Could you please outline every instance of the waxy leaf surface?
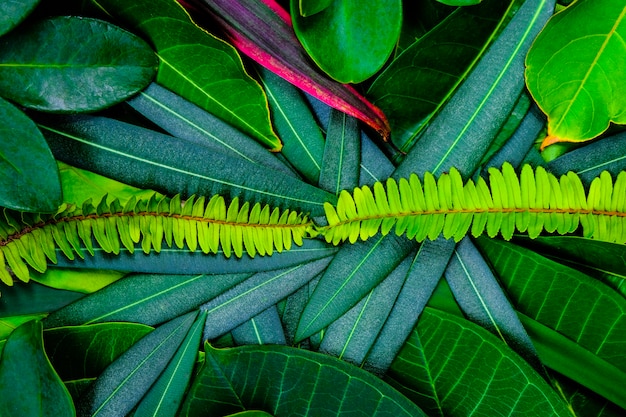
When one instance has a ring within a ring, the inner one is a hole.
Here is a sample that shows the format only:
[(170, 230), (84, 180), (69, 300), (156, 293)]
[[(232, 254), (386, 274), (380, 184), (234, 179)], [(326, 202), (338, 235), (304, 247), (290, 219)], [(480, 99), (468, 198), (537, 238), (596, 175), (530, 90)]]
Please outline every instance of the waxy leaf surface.
[(0, 2), (0, 36), (10, 31), (27, 17), (38, 4), (41, 0), (14, 0), (8, 1)]

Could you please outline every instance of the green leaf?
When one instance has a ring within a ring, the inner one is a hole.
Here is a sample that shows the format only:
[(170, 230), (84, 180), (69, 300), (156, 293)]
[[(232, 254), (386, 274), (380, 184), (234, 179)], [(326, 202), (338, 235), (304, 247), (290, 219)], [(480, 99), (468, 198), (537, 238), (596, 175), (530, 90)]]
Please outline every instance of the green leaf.
[(155, 47), (160, 60), (157, 82), (255, 138), (274, 151), (279, 151), (282, 146), (280, 140), (273, 131), (269, 119), (266, 98), (258, 84), (245, 71), (241, 59), (233, 47), (196, 26), (177, 2), (166, 0), (142, 0), (129, 3), (123, 0), (92, 0), (96, 5), (145, 35)]
[(176, 354), (158, 379), (138, 405), (132, 415), (133, 417), (148, 416), (156, 417), (158, 416), (167, 417), (175, 415), (183, 399), (184, 394), (191, 378), (194, 364), (196, 360), (206, 316), (205, 314), (200, 314), (189, 331), (186, 337), (183, 341)]
[(25, 315), (18, 315), (10, 317), (4, 317), (0, 318), (0, 340), (4, 340), (18, 327), (22, 324), (30, 321), (43, 318), (46, 314), (29, 314)]
[(368, 89), (367, 96), (386, 113), (391, 124), (394, 142), (401, 150), (408, 151), (415, 141), (420, 131), (424, 129), (435, 114), (448, 100), (454, 91), (467, 76), (484, 53), (510, 2), (497, 0), (489, 1), (478, 7), (458, 8), (425, 35), (416, 41), (395, 58), (374, 81)]
[[(247, 278), (250, 274), (218, 275), (145, 275), (137, 274), (128, 276), (107, 287), (49, 315), (43, 323), (48, 328), (69, 325), (79, 325), (110, 321), (131, 321), (151, 325), (159, 324), (195, 309), (203, 303), (213, 298)], [(165, 304), (168, 308), (164, 309)]]
[(332, 78), (343, 83), (359, 83), (370, 77), (382, 67), (391, 54), (399, 37), (402, 19), (402, 3), (398, 0), (378, 0), (365, 3), (354, 0), (333, 0), (328, 7), (311, 16), (304, 17), (299, 11), (300, 0), (291, 0), (291, 14), (295, 33), (307, 52), (318, 66)]
[(248, 409), (261, 409), (274, 415), (313, 415), (336, 416), (348, 413), (359, 416), (423, 416), (422, 411), (374, 375), (341, 361), (325, 355), (289, 347), (273, 346), (249, 346), (227, 349), (214, 349), (207, 345), (206, 350), (207, 362), (198, 380), (205, 379), (206, 383), (192, 387), (193, 400), (201, 397), (204, 412), (211, 415), (222, 412), (219, 392), (212, 398), (207, 395), (216, 384), (205, 384), (219, 375), (223, 385), (228, 383), (230, 403), (238, 402), (239, 410), (231, 408), (232, 412)]
[(443, 4), (451, 6), (468, 6), (473, 5), (480, 4), (482, 0), (436, 0)]
[(197, 316), (197, 312), (193, 312), (177, 318), (159, 327), (141, 339), (108, 367), (104, 371), (81, 397), (77, 403), (77, 410), (80, 415), (105, 416), (115, 417), (128, 414), (146, 393), (166, 367), (183, 341)]
[(10, 287), (2, 287), (2, 297), (0, 297), (0, 317), (8, 317), (20, 315), (46, 313), (56, 310), (75, 301), (84, 296), (84, 294), (72, 291), (68, 291), (55, 289), (44, 286), (37, 283), (30, 283), (26, 284), (18, 282)]
[(312, 216), (323, 214), (323, 202), (336, 200), (333, 195), (297, 179), (268, 168), (260, 169), (259, 165), (176, 138), (143, 128), (103, 117), (78, 116), (42, 121), (40, 125), (56, 157), (72, 165), (102, 174), (127, 184), (155, 190), (172, 195), (180, 193), (184, 199), (193, 194), (206, 196), (218, 194), (233, 198), (237, 196), (244, 201), (270, 203), (276, 207), (287, 207), (304, 212), (310, 212)]
[(93, 293), (123, 277), (126, 273), (122, 272), (109, 270), (79, 270), (51, 268), (42, 274), (35, 271), (30, 274), (32, 280), (52, 288), (87, 293)]
[(322, 11), (328, 7), (332, 4), (333, 0), (299, 0), (299, 12), (301, 16), (309, 16), (317, 13)]
[(54, 368), (64, 381), (98, 377), (105, 368), (133, 345), (137, 341), (153, 330), (151, 327), (134, 323), (101, 323), (84, 326), (68, 326), (46, 329), (43, 334), (47, 352)]
[(626, 46), (623, 41), (626, 36), (626, 7), (621, 0), (598, 0), (594, 1), (578, 1), (554, 16), (537, 38), (527, 57), (526, 81), (530, 92), (540, 107), (548, 115), (548, 135), (542, 146), (561, 141), (582, 141), (592, 139), (606, 130), (611, 122), (622, 124), (626, 123), (626, 104), (623, 98), (626, 94)]
[(54, 212), (62, 202), (62, 191), (56, 164), (48, 146), (34, 122), (12, 104), (0, 98), (0, 120), (4, 120), (0, 128), (0, 142), (2, 146), (0, 153), (0, 206), (26, 211), (43, 212)]
[(0, 2), (0, 36), (4, 35), (22, 22), (35, 8), (39, 4), (40, 0), (16, 0), (12, 1)]
[(52, 416), (56, 417), (75, 416), (75, 410), (69, 393), (52, 367), (43, 349), (42, 330), (41, 321), (30, 321), (20, 326), (9, 336), (3, 350), (0, 365), (0, 415), (7, 416), (33, 417)]
[[(48, 111), (64, 112), (91, 111), (102, 109), (124, 100), (145, 87), (155, 75), (157, 60), (151, 48), (138, 37), (106, 22), (94, 19), (73, 17), (55, 17), (28, 24), (0, 39), (0, 90), (3, 96), (29, 108)], [(81, 39), (81, 47), (77, 48), (75, 39)]]
[(236, 345), (263, 344), (274, 344), (285, 345), (286, 341), (282, 323), (276, 305), (276, 303), (259, 314), (253, 317), (241, 325), (232, 330), (231, 334)]
[(389, 376), (400, 385), (401, 391), (434, 415), (456, 416), (479, 415), (492, 415), (494, 410), (503, 415), (569, 416), (569, 411), (553, 389), (523, 360), (488, 331), (462, 318), (427, 308), (420, 319), (417, 327), (393, 364)]

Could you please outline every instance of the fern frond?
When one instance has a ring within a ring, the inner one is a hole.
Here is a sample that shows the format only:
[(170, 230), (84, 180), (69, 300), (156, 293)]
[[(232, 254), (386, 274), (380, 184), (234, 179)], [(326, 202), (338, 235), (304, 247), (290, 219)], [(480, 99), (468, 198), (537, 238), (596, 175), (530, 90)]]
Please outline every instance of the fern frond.
[(107, 202), (106, 195), (95, 207), (90, 200), (79, 207), (63, 205), (55, 215), (23, 213), (4, 209), (0, 215), (0, 280), (9, 285), (14, 281), (12, 275), (7, 269), (7, 265), (14, 275), (22, 281), (29, 281), (29, 267), (44, 273), (49, 262), (57, 263), (57, 248), (70, 260), (94, 254), (94, 246), (108, 253), (118, 254), (124, 248), (133, 254), (138, 243), (144, 253), (160, 251), (164, 242), (168, 247), (187, 248), (192, 251), (200, 250), (206, 254), (222, 252), (227, 257), (233, 256), (242, 257), (246, 252), (250, 257), (270, 255), (275, 251), (289, 250), (293, 244), (302, 245), (303, 238), (316, 233), (307, 216), (288, 210), (271, 209), (268, 205), (255, 204), (251, 208), (248, 202), (241, 205), (236, 197), (227, 205), (223, 197), (216, 195), (207, 202), (204, 197), (192, 197), (183, 202), (178, 195), (172, 198), (159, 197), (155, 194), (148, 199), (131, 199), (122, 207), (118, 200)]
[(489, 170), (489, 184), (482, 178), (464, 183), (458, 171), (454, 169), (436, 179), (432, 174), (426, 173), (422, 179), (413, 174), (409, 179), (388, 179), (385, 184), (377, 183), (371, 188), (367, 186), (356, 188), (352, 194), (342, 190), (336, 207), (326, 203), (325, 210), (329, 226), (319, 229), (327, 241), (336, 245), (346, 240), (353, 243), (359, 239), (365, 240), (380, 232), (385, 235), (395, 228), (395, 233), (417, 240), (434, 239), (440, 235), (460, 241), (468, 232), (476, 237), (486, 232), (491, 238), (499, 234), (508, 240), (516, 230), (535, 238), (543, 231), (562, 234), (573, 233), (581, 224), (584, 237), (619, 243), (626, 243), (626, 172), (620, 172), (614, 184), (609, 172), (604, 172), (592, 182), (587, 194), (577, 174), (571, 172), (558, 178), (539, 166), (535, 171), (528, 165), (523, 167), (519, 176), (510, 164), (504, 164), (501, 170), (493, 168)]

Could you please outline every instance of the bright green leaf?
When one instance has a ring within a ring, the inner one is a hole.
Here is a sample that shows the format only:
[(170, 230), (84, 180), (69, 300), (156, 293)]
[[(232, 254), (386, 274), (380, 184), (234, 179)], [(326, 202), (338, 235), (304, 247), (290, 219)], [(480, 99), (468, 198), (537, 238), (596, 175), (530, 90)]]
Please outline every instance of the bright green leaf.
[(35, 8), (39, 4), (40, 0), (14, 0), (10, 1), (6, 1), (0, 2), (0, 36), (5, 34), (11, 30), (26, 18)]
[(561, 141), (582, 141), (592, 139), (606, 130), (611, 122), (622, 124), (626, 123), (626, 47), (626, 6), (622, 0), (595, 0), (576, 2), (552, 18), (537, 38), (527, 57), (526, 79), (529, 90), (539, 106), (548, 115), (548, 135), (542, 146)]
[(333, 0), (299, 0), (299, 11), (300, 15), (305, 17), (313, 15), (322, 11), (328, 7), (333, 3)]
[(0, 206), (26, 211), (45, 212), (55, 212), (62, 201), (62, 191), (56, 164), (48, 146), (34, 122), (17, 108), (0, 97), (0, 142), (2, 146), (0, 150)]
[(91, 293), (99, 290), (123, 277), (125, 273), (116, 271), (106, 270), (81, 270), (71, 269), (49, 268), (46, 272), (42, 274), (32, 270), (30, 274), (32, 280), (40, 283), (49, 287), (72, 291), (87, 293)]
[[(47, 111), (65, 112), (90, 111), (102, 109), (124, 100), (145, 87), (155, 75), (157, 60), (151, 48), (138, 37), (106, 22), (90, 18), (56, 17), (34, 22), (0, 38), (0, 91), (3, 96), (29, 108)], [(76, 39), (82, 40), (77, 44)]]
[(29, 315), (20, 315), (9, 317), (4, 317), (0, 318), (0, 340), (6, 339), (16, 328), (22, 324), (36, 319), (40, 319), (44, 317), (44, 314), (31, 314)]
[(450, 6), (468, 6), (473, 5), (480, 4), (482, 0), (436, 0), (443, 4)]
[(331, 77), (343, 83), (358, 83), (370, 77), (382, 67), (391, 54), (399, 36), (402, 17), (402, 5), (400, 0), (372, 0), (365, 3), (357, 0), (334, 0), (327, 8), (307, 18), (299, 14), (299, 0), (291, 0), (291, 14), (296, 35), (313, 60)]
[(51, 365), (43, 349), (42, 330), (41, 321), (30, 321), (17, 328), (9, 337), (4, 347), (0, 363), (0, 415), (4, 416), (37, 417), (49, 416), (55, 417), (75, 416), (75, 412), (73, 403), (67, 390)]

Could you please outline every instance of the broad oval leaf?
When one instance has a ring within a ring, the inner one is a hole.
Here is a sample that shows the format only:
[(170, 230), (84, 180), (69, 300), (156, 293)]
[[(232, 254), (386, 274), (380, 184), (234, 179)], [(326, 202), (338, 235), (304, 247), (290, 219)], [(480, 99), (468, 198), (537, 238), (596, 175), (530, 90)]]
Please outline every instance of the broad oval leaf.
[[(154, 77), (157, 63), (156, 56), (148, 45), (138, 37), (111, 24), (97, 19), (70, 17), (56, 17), (34, 22), (0, 38), (0, 91), (3, 96), (26, 107), (39, 110), (61, 112), (96, 111), (122, 101), (144, 88)], [(76, 39), (82, 40), (78, 45)]]
[[(336, 416), (348, 414), (358, 416), (424, 416), (423, 412), (415, 405), (377, 377), (352, 365), (326, 355), (284, 346), (246, 346), (228, 349), (216, 349), (206, 345), (206, 363), (191, 389), (183, 415), (200, 415), (193, 412), (203, 408), (205, 415), (223, 415), (224, 404), (229, 404), (229, 412), (263, 409), (275, 416), (311, 415)], [(226, 384), (222, 390), (212, 389), (216, 385), (208, 382), (217, 378)]]
[(528, 88), (540, 107), (548, 116), (548, 136), (541, 146), (563, 141), (571, 142), (589, 140), (599, 135), (609, 127), (610, 122), (621, 124), (626, 123), (626, 46), (626, 6), (622, 0), (595, 0), (576, 2), (552, 18), (537, 38), (527, 57), (526, 79)]
[(6, 1), (0, 2), (0, 36), (5, 34), (14, 28), (28, 16), (35, 8), (39, 4), (40, 0), (15, 0), (11, 1)]
[(75, 411), (69, 393), (51, 365), (43, 349), (42, 330), (41, 321), (30, 321), (20, 326), (9, 336), (3, 350), (0, 364), (0, 415), (5, 416), (36, 417), (56, 417), (75, 416)]
[(3, 146), (0, 150), (0, 206), (24, 211), (43, 212), (55, 212), (62, 202), (62, 191), (57, 166), (50, 150), (43, 136), (33, 121), (12, 104), (0, 98), (0, 142)]
[[(523, 360), (486, 330), (468, 321), (450, 314), (426, 308), (415, 330), (392, 365), (390, 376), (405, 394), (429, 411), (430, 415), (448, 416), (489, 415), (560, 416), (571, 415), (555, 391)], [(422, 396), (420, 392), (431, 392), (432, 397)]]
[(299, 0), (291, 0), (291, 14), (296, 35), (308, 53), (321, 69), (334, 79), (343, 83), (359, 83), (370, 77), (382, 67), (391, 54), (399, 37), (402, 20), (402, 2), (398, 0), (372, 0), (365, 2), (354, 0), (333, 0), (328, 7), (311, 16), (305, 17), (299, 13)]

